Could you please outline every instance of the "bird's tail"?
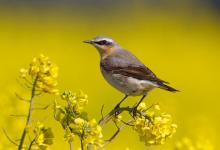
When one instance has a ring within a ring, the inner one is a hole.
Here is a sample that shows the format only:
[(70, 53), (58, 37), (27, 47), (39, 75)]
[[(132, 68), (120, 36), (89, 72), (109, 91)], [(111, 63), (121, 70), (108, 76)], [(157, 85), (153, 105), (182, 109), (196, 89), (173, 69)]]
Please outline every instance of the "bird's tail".
[(176, 89), (164, 84), (162, 84), (159, 88), (172, 92), (178, 92), (180, 91)]

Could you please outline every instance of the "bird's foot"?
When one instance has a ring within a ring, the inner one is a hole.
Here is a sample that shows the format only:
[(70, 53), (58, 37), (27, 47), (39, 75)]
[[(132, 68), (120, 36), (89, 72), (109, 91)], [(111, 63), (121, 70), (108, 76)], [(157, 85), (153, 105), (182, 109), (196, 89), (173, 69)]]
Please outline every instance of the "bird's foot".
[(121, 104), (117, 104), (114, 108), (113, 111), (114, 109), (114, 116), (118, 116), (119, 115), (120, 105)]
[(117, 104), (114, 108), (114, 110), (120, 109), (120, 104)]
[(138, 113), (137, 106), (135, 106), (132, 108), (130, 113), (133, 118), (137, 118), (136, 117)]

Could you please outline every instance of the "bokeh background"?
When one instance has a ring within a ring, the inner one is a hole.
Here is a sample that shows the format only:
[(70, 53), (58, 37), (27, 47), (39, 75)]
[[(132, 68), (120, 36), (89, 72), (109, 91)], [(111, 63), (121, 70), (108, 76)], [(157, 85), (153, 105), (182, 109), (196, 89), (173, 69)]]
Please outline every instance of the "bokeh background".
[[(202, 144), (207, 143), (214, 149), (220, 148), (219, 142), (220, 124), (219, 118), (220, 114), (219, 108), (220, 102), (219, 90), (220, 80), (220, 72), (219, 68), (220, 62), (220, 0), (186, 0), (182, 1), (174, 0), (95, 0), (67, 0), (63, 1), (53, 0), (0, 0), (0, 66), (1, 70), (0, 77), (0, 127), (5, 128), (12, 139), (19, 139), (24, 126), (25, 118), (9, 116), (13, 114), (20, 115), (27, 113), (27, 104), (16, 99), (14, 92), (20, 93), (25, 96), (29, 96), (28, 91), (22, 89), (17, 82), (19, 69), (28, 65), (32, 58), (42, 53), (50, 57), (60, 67), (59, 80), (59, 88), (63, 90), (68, 89), (75, 91), (82, 90), (89, 95), (89, 104), (86, 109), (89, 113), (90, 118), (99, 119), (101, 106), (105, 104), (105, 113), (111, 108), (124, 96), (108, 85), (99, 71), (99, 55), (94, 48), (81, 42), (97, 35), (107, 35), (112, 37), (124, 47), (130, 50), (138, 57), (161, 78), (168, 81), (181, 92), (173, 94), (159, 89), (151, 92), (145, 101), (148, 105), (157, 102), (161, 105), (161, 109), (172, 114), (174, 120), (178, 125), (178, 130), (174, 137), (162, 146), (145, 147), (144, 143), (140, 142), (136, 133), (128, 128), (122, 131), (115, 141), (110, 144), (106, 149), (122, 150), (128, 148), (132, 150), (143, 149), (156, 150), (173, 149), (176, 142), (186, 137), (197, 143), (198, 141)], [(62, 149), (68, 149), (68, 144), (64, 141), (62, 127), (52, 118), (52, 107), (48, 111), (35, 111), (33, 121), (41, 120), (55, 131), (55, 144), (50, 148), (55, 150)], [(0, 149), (16, 149), (0, 131)], [(41, 106), (52, 103), (54, 98), (46, 95), (36, 100), (36, 105)], [(114, 129), (110, 125), (104, 129), (104, 133), (107, 138)], [(127, 99), (127, 104), (134, 104), (139, 97), (135, 97)], [(77, 141), (75, 147), (79, 147)]]

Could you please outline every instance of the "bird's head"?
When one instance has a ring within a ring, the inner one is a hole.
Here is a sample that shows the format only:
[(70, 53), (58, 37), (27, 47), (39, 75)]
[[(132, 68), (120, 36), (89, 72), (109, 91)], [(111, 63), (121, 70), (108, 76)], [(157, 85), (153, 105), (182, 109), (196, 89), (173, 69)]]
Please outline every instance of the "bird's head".
[(91, 40), (87, 40), (83, 42), (88, 43), (94, 46), (99, 52), (102, 58), (103, 57), (104, 57), (108, 55), (112, 52), (118, 48), (120, 48), (120, 46), (112, 39), (108, 37), (104, 36), (98, 36), (94, 38)]

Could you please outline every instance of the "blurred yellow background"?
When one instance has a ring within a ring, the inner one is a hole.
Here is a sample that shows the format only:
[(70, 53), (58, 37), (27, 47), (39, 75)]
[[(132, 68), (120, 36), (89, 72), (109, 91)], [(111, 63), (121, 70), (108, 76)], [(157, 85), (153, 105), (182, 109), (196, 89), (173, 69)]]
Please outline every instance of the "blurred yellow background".
[[(145, 101), (149, 105), (155, 102), (159, 103), (163, 110), (171, 114), (178, 126), (177, 132), (173, 138), (168, 140), (166, 144), (162, 146), (145, 147), (144, 143), (140, 142), (136, 133), (128, 128), (122, 131), (118, 137), (105, 149), (119, 150), (129, 148), (130, 150), (139, 149), (159, 150), (172, 149), (177, 141), (187, 137), (195, 141), (209, 141), (216, 150), (220, 146), (218, 138), (220, 131), (219, 111), (220, 99), (219, 93), (220, 77), (220, 14), (218, 2), (212, 5), (210, 1), (191, 1), (187, 0), (183, 2), (172, 0), (166, 2), (162, 1), (125, 1), (121, 0), (117, 2), (108, 0), (104, 2), (99, 0), (85, 1), (68, 1), (62, 2), (54, 1), (28, 1), (22, 0), (21, 2), (15, 1), (0, 1), (0, 12), (0, 66), (1, 70), (0, 77), (0, 127), (6, 129), (11, 138), (19, 140), (26, 118), (9, 116), (13, 114), (21, 115), (27, 112), (28, 104), (16, 99), (14, 92), (29, 96), (28, 91), (21, 88), (17, 81), (19, 69), (28, 65), (32, 58), (42, 53), (50, 57), (60, 67), (59, 78), (59, 88), (63, 90), (70, 89), (74, 91), (82, 90), (89, 95), (89, 103), (87, 110), (90, 118), (100, 119), (100, 107), (104, 104), (106, 113), (124, 96), (108, 85), (99, 71), (99, 55), (94, 48), (81, 42), (85, 40), (90, 39), (97, 35), (107, 35), (113, 38), (125, 48), (128, 49), (138, 57), (161, 78), (170, 82), (172, 86), (180, 90), (180, 93), (171, 93), (158, 89), (149, 94)], [(55, 150), (62, 149), (68, 149), (68, 144), (64, 141), (62, 128), (53, 118), (52, 108), (48, 111), (35, 111), (33, 121), (41, 120), (48, 126), (52, 127), (55, 134), (55, 142), (51, 148)], [(0, 149), (16, 149), (0, 131)], [(37, 106), (53, 103), (54, 98), (47, 95), (36, 99)], [(109, 125), (103, 130), (106, 137), (110, 136), (114, 129)], [(139, 97), (132, 97), (127, 100), (127, 104), (134, 104)], [(79, 147), (77, 141), (75, 147)]]

